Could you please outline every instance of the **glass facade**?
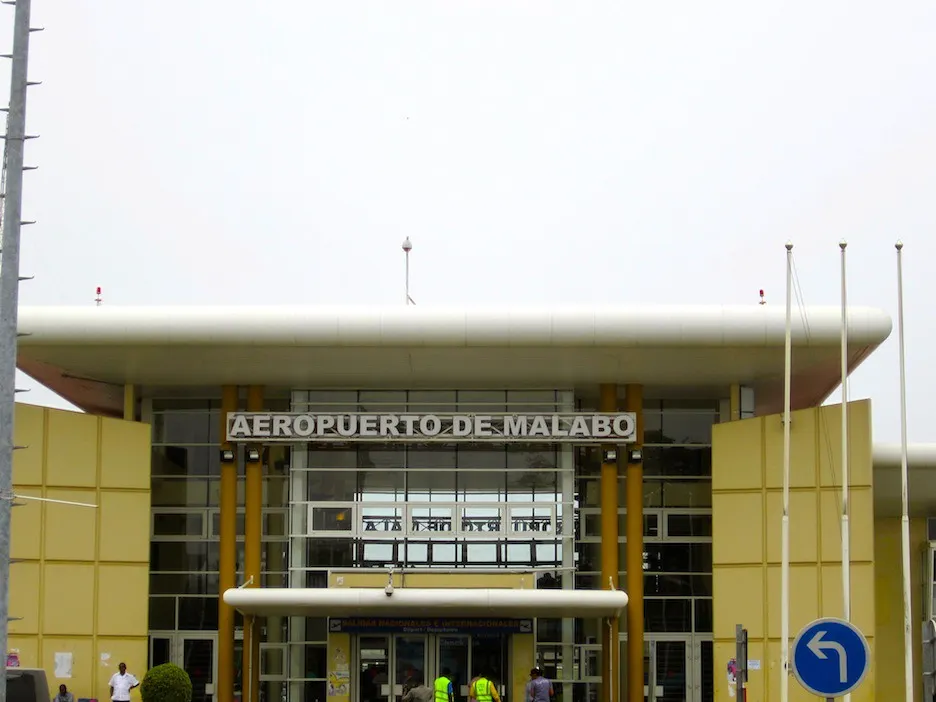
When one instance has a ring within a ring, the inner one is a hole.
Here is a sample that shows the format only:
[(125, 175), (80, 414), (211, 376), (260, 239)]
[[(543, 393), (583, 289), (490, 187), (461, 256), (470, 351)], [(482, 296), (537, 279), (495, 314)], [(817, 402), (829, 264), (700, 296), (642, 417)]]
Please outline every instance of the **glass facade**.
[[(354, 569), (537, 570), (539, 588), (600, 588), (600, 450), (562, 445), (372, 444), (350, 442), (342, 445), (270, 446), (264, 453), (262, 586), (326, 587), (329, 569)], [(648, 636), (678, 637), (685, 647), (686, 661), (711, 658), (712, 600), (711, 432), (719, 417), (719, 400), (645, 402), (644, 491), (644, 548), (645, 628)], [(220, 412), (217, 400), (153, 400), (150, 419), (153, 428), (151, 597), (150, 602), (151, 660), (170, 638), (173, 652), (199, 649), (189, 643), (217, 628)], [(265, 403), (272, 411), (369, 412), (549, 413), (592, 409), (568, 391), (302, 391), (294, 391), (290, 400)], [(261, 673), (263, 699), (325, 700), (327, 622), (323, 619), (269, 618), (262, 630)], [(565, 700), (596, 699), (601, 675), (600, 621), (539, 619), (536, 623), (536, 658)], [(619, 509), (621, 565), (625, 564), (626, 511)], [(238, 583), (243, 581), (243, 517), (239, 516)], [(618, 503), (625, 504), (626, 471), (621, 467)], [(239, 481), (238, 503), (243, 511), (243, 481)], [(243, 455), (238, 457), (239, 475), (244, 473)], [(712, 679), (710, 669), (697, 674)]]

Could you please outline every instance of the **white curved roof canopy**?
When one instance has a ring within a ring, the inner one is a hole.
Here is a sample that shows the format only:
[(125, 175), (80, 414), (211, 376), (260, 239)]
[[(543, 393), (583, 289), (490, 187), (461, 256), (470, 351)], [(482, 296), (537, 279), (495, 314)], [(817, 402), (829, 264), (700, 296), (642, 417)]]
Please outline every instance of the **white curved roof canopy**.
[(383, 588), (241, 588), (227, 590), (224, 594), (224, 602), (247, 614), (265, 616), (270, 615), (322, 617), (374, 616), (481, 617), (523, 618), (528, 617), (592, 617), (619, 616), (629, 601), (624, 591), (491, 589), (458, 588), (454, 589), (395, 588), (389, 597)]
[[(270, 392), (309, 388), (390, 389), (567, 389), (596, 394), (600, 383), (642, 383), (647, 398), (660, 398), (676, 387), (680, 397), (727, 397), (727, 388), (735, 382), (753, 388), (759, 415), (782, 410), (785, 309), (782, 304), (730, 306), (676, 305), (456, 308), (413, 306), (381, 307), (291, 306), (166, 307), (22, 307), (19, 314), (18, 368), (88, 412), (122, 415), (124, 384), (137, 385), (144, 394), (184, 397), (190, 388), (217, 388), (223, 384), (264, 385)], [(799, 308), (793, 315), (793, 409), (820, 404), (840, 383), (840, 307)], [(874, 308), (850, 307), (848, 367), (853, 370), (890, 334), (892, 324), (886, 312)]]

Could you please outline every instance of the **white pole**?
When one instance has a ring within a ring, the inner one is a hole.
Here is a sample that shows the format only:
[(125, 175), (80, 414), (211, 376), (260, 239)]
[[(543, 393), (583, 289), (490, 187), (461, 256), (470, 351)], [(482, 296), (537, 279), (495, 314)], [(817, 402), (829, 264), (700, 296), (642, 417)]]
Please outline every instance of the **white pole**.
[(403, 243), (402, 248), (405, 254), (405, 305), (413, 304), (409, 291), (409, 255), (412, 249), (412, 245), (408, 236)]
[(791, 429), (791, 389), (792, 343), (791, 317), (792, 313), (792, 243), (788, 242), (786, 245), (787, 255), (784, 383), (783, 452), (783, 495), (781, 537), (782, 546), (781, 563), (781, 644), (780, 653), (781, 659), (780, 698), (781, 702), (787, 702), (789, 681), (789, 571), (790, 567), (789, 540), (790, 439)]
[(901, 495), (902, 501), (901, 532), (903, 590), (903, 617), (905, 658), (904, 662), (905, 682), (905, 702), (913, 702), (914, 694), (913, 648), (911, 602), (910, 532), (908, 495), (908, 475), (905, 362), (903, 308), (902, 260), (902, 242), (898, 241), (895, 246), (897, 251), (898, 315), (899, 369), (900, 378), (901, 462)]
[[(843, 240), (840, 242), (841, 258), (841, 382), (842, 390), (841, 413), (841, 433), (842, 497), (841, 530), (842, 586), (843, 592), (843, 618), (850, 622), (850, 540), (849, 517), (849, 462), (848, 439), (848, 351), (846, 273), (846, 252), (847, 242)], [(843, 698), (846, 702), (850, 702), (851, 694), (846, 694)]]
[(842, 554), (843, 619), (850, 621), (850, 542), (849, 519), (849, 481), (848, 418), (848, 352), (847, 348), (848, 338), (846, 277), (846, 250), (847, 244), (844, 240), (840, 242), (841, 258), (841, 372), (842, 394), (841, 428), (842, 478), (841, 550)]

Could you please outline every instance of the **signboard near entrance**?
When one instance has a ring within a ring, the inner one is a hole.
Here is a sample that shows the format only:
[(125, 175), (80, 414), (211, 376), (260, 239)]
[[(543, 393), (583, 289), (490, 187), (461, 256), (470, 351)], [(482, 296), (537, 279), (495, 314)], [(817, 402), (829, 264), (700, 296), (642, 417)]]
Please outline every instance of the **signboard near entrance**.
[(341, 413), (337, 414), (232, 412), (227, 415), (227, 440), (269, 443), (354, 442), (417, 442), (528, 443), (532, 442), (585, 444), (594, 443), (622, 444), (635, 442), (636, 413), (474, 414), (391, 414)]
[(498, 635), (503, 634), (533, 634), (533, 623), (532, 619), (462, 618), (457, 619), (439, 618), (329, 618), (329, 633), (383, 633), (448, 634)]

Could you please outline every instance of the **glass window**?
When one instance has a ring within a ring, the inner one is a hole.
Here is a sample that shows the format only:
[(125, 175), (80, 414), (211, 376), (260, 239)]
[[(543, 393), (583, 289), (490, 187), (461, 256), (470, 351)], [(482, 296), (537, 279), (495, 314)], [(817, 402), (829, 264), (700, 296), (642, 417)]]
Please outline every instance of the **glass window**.
[(404, 511), (402, 507), (369, 506), (364, 505), (357, 508), (361, 515), (361, 522), (362, 530), (367, 533), (392, 535), (403, 531), (404, 517)]
[(153, 432), (153, 444), (220, 444), (221, 422), (220, 412), (216, 411), (211, 412), (206, 410), (172, 411), (154, 412), (152, 420)]
[[(712, 508), (712, 483), (707, 480), (690, 480), (664, 481), (646, 480), (644, 484), (644, 507), (693, 508)], [(620, 499), (624, 500), (624, 481), (620, 485)]]
[(561, 542), (548, 542), (550, 541), (541, 542), (537, 541), (534, 545), (534, 554), (535, 564), (540, 567), (557, 566), (562, 565), (562, 547)]
[(470, 541), (462, 543), (462, 563), (469, 565), (496, 565), (501, 559), (501, 544), (497, 542), (479, 542)]
[[(600, 537), (601, 533), (601, 513), (588, 513), (583, 516), (585, 531), (584, 536), (591, 537)], [(643, 516), (643, 536), (646, 538), (657, 538), (659, 535), (659, 518), (657, 514), (653, 513), (647, 514), (646, 512)], [(627, 519), (625, 513), (620, 513), (618, 519), (618, 534), (619, 538), (626, 538), (627, 532)]]
[(452, 507), (410, 507), (411, 530), (415, 532), (423, 532), (427, 534), (438, 532), (452, 532), (454, 524), (454, 516)]
[(215, 446), (156, 446), (152, 450), (151, 476), (193, 476), (220, 475), (220, 457), (219, 448)]
[(544, 618), (538, 618), (536, 621), (536, 638), (538, 642), (562, 642), (562, 619)]
[(520, 448), (509, 446), (507, 449), (507, 468), (514, 470), (520, 469), (527, 470), (547, 470), (554, 471), (557, 467), (557, 452), (549, 448), (543, 448), (539, 450), (526, 448)]
[(303, 410), (314, 413), (354, 412), (358, 411), (358, 395), (356, 391), (308, 391), (308, 405)]
[(556, 412), (557, 397), (555, 391), (546, 391), (525, 390), (521, 391), (507, 391), (507, 403), (510, 412), (534, 414), (551, 414)]
[[(356, 491), (357, 473), (353, 468), (346, 471), (310, 471), (307, 475), (307, 499), (314, 502), (327, 501), (354, 501)], [(356, 458), (352, 453), (352, 459), (356, 462)]]
[[(703, 596), (712, 597), (712, 574), (693, 575), (683, 574), (672, 574), (658, 573), (644, 576), (644, 591), (646, 596), (678, 596), (682, 597), (695, 596)], [(622, 573), (621, 578), (623, 583), (626, 574)]]
[(644, 449), (643, 459), (644, 475), (650, 477), (663, 476), (708, 477), (712, 476), (711, 457), (711, 447), (689, 447), (673, 446), (669, 447), (649, 446)]
[(430, 544), (430, 566), (449, 566), (454, 565), (457, 561), (457, 556), (456, 541), (447, 542), (434, 540)]
[(388, 502), (405, 501), (405, 472), (373, 471), (358, 471), (358, 500), (364, 502)]
[(506, 497), (506, 473), (499, 471), (473, 471), (456, 473), (457, 489), (456, 500), (466, 502), (496, 502), (503, 501)]
[(353, 510), (349, 507), (312, 507), (312, 528), (313, 532), (319, 531), (324, 532), (349, 532), (353, 530), (354, 526)]
[(444, 413), (458, 413), (456, 391), (410, 391), (408, 395), (408, 412), (419, 414)]
[(403, 446), (392, 448), (373, 448), (363, 443), (358, 450), (358, 467), (363, 470), (378, 471), (402, 471), (405, 467), (405, 452)]
[(588, 447), (576, 447), (575, 452), (576, 474), (580, 476), (599, 476), (601, 471), (602, 461), (602, 456), (600, 448)]
[(456, 493), (456, 472), (452, 470), (441, 470), (437, 471), (411, 471), (406, 474), (407, 492), (407, 498), (409, 502), (454, 502)]
[(327, 642), (328, 637), (327, 618), (305, 618), (305, 641), (310, 642)]
[(502, 470), (506, 468), (506, 452), (504, 447), (477, 447), (459, 448), (457, 452), (457, 463), (459, 469), (498, 469)]
[(424, 448), (412, 448), (407, 451), (406, 460), (408, 469), (419, 470), (445, 471), (454, 473), (456, 466), (456, 451), (453, 449), (446, 449), (440, 450)]
[(179, 630), (218, 630), (218, 597), (180, 597), (178, 601)]
[(331, 538), (327, 539), (312, 539), (306, 540), (306, 566), (311, 567), (351, 567), (354, 562), (353, 543), (352, 539), (342, 539)]
[(204, 513), (154, 513), (153, 518), (153, 536), (194, 536), (199, 537), (204, 536)]
[(308, 450), (306, 459), (307, 463), (307, 468), (312, 471), (319, 470), (354, 470), (357, 466), (357, 452), (353, 449), (349, 450), (343, 449), (316, 448)]
[(150, 573), (150, 591), (152, 595), (212, 594), (216, 594), (219, 588), (218, 575), (214, 573)]
[(532, 471), (528, 472), (507, 472), (507, 481), (508, 501), (547, 501), (556, 502), (558, 493), (558, 472), (546, 471), (537, 472)]
[(675, 632), (690, 632), (692, 628), (692, 601), (687, 599), (657, 599), (647, 598), (644, 602), (644, 611), (645, 631), (658, 633)]
[(430, 546), (429, 542), (417, 542), (409, 541), (406, 545), (406, 557), (407, 565), (425, 565), (429, 563), (429, 550)]
[(713, 629), (713, 601), (710, 599), (696, 599), (694, 602), (694, 619), (695, 631), (700, 632), (711, 632)]
[(655, 542), (645, 544), (645, 550), (647, 554), (647, 566), (645, 570), (652, 572), (692, 573), (712, 573), (712, 543), (677, 543), (667, 542), (659, 543)]
[(669, 514), (667, 517), (667, 533), (669, 537), (712, 537), (712, 514)]
[(151, 596), (149, 599), (149, 610), (148, 621), (150, 630), (157, 630), (170, 631), (176, 629), (176, 597), (167, 597)]
[(176, 572), (218, 570), (218, 543), (199, 541), (184, 541), (162, 542), (153, 541), (151, 545), (150, 567), (151, 571), (162, 572)]
[(508, 541), (506, 548), (507, 562), (513, 565), (532, 565), (533, 556), (532, 555), (532, 544), (528, 542), (524, 542)]
[(486, 414), (501, 413), (506, 412), (506, 391), (491, 391), (463, 390), (458, 392), (457, 398), (459, 405), (459, 412), (469, 413)]
[[(304, 645), (305, 649), (304, 662), (304, 671), (298, 671), (299, 675), (294, 675), (291, 677), (310, 678), (327, 678), (327, 647), (324, 645)], [(305, 698), (311, 702), (311, 698)]]
[(359, 397), (360, 412), (366, 412), (383, 414), (392, 413), (401, 413), (406, 412), (407, 394), (405, 391), (361, 391)]
[(402, 565), (402, 560), (400, 557), (400, 543), (392, 541), (378, 541), (374, 542), (362, 541), (359, 545), (359, 554), (360, 565), (367, 567), (384, 567), (388, 565)]

